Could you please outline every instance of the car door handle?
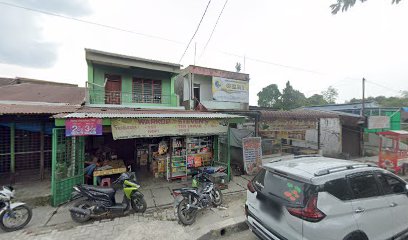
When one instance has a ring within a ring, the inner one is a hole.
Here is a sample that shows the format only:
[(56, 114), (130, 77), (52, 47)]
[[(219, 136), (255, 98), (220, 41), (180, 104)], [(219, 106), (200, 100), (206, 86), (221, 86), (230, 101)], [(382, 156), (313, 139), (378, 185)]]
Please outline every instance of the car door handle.
[(395, 207), (399, 204), (393, 203), (392, 203), (388, 206), (393, 207)]
[(359, 209), (358, 207), (355, 211), (355, 213), (361, 213), (365, 211), (365, 209), (359, 207)]

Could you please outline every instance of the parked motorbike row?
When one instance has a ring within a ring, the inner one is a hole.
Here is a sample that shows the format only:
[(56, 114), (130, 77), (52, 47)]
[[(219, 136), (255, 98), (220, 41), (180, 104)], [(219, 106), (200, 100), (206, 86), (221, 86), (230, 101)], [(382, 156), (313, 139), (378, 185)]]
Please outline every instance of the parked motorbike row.
[[(136, 175), (132, 172), (122, 173), (113, 184), (121, 184), (124, 193), (122, 202), (116, 202), (115, 198), (116, 192), (115, 188), (94, 186), (85, 184), (74, 186), (71, 200), (75, 203), (69, 210), (73, 221), (83, 223), (93, 218), (120, 214), (121, 215), (128, 214), (131, 207), (134, 212), (141, 213), (145, 212), (147, 205), (143, 195), (140, 191), (140, 186), (136, 182)], [(198, 211), (207, 208), (221, 206), (223, 199), (222, 193), (210, 179), (208, 173), (202, 172), (193, 177), (192, 187), (188, 188), (173, 189), (173, 195), (175, 198), (175, 205), (180, 222), (185, 225), (190, 225), (194, 223)], [(32, 210), (24, 202), (10, 202), (14, 197), (15, 190), (10, 186), (4, 186), (0, 191), (0, 228), (7, 232), (18, 230), (24, 228), (30, 221), (32, 217)]]

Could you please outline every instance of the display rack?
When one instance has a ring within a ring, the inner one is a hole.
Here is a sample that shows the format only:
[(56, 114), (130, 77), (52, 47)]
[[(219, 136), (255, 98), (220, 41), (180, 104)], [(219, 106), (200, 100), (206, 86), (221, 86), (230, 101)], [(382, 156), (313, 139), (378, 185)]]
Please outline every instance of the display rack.
[[(206, 136), (204, 137), (188, 137), (187, 140), (186, 144), (187, 150), (187, 167), (191, 169), (192, 168), (211, 166), (212, 165), (213, 155), (213, 138), (210, 136)], [(199, 159), (201, 161), (196, 161)]]
[(173, 137), (175, 138), (171, 138), (171, 160), (167, 162), (167, 180), (175, 179), (179, 178), (183, 178), (187, 176), (187, 166), (186, 145), (185, 138), (183, 137)]

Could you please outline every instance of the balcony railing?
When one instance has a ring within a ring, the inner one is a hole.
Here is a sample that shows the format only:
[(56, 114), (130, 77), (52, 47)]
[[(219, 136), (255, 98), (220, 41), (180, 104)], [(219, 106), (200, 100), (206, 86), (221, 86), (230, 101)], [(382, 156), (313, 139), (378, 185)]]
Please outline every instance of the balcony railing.
[(154, 94), (138, 94), (130, 92), (108, 91), (89, 90), (88, 101), (91, 104), (111, 104), (120, 105), (143, 104), (161, 104), (170, 105), (174, 102), (172, 100), (175, 96), (170, 95)]

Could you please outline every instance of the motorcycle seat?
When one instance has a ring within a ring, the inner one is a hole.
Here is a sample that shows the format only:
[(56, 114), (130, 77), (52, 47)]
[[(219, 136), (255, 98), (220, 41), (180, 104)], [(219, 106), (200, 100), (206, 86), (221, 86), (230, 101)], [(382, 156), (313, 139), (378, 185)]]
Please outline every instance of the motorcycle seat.
[(86, 184), (80, 186), (87, 190), (100, 192), (103, 193), (107, 194), (111, 194), (115, 193), (115, 190), (112, 188), (108, 187), (104, 187), (89, 185), (84, 185)]

